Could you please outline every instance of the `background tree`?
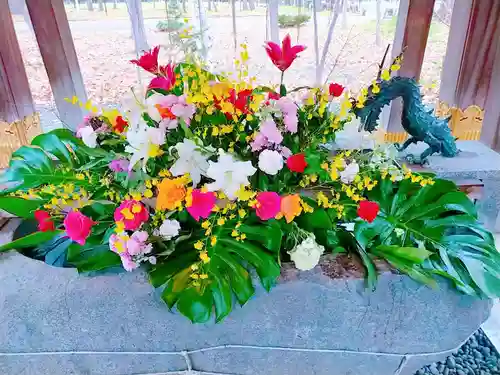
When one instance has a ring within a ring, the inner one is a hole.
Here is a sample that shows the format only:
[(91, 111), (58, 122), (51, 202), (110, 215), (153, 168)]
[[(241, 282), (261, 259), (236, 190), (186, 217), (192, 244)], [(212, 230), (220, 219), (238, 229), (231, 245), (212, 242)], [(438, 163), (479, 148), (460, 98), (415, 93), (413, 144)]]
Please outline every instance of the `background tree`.
[(92, 11), (94, 10), (93, 5), (93, 0), (87, 0), (87, 7), (88, 11)]
[(376, 0), (376, 45), (380, 47), (382, 45), (381, 34), (381, 20), (382, 16), (381, 12), (381, 0)]
[(140, 0), (126, 0), (127, 8), (131, 22), (132, 26), (132, 31), (136, 49), (136, 54), (139, 55), (144, 51), (148, 50), (149, 48), (145, 31), (143, 14), (142, 9), (142, 5)]

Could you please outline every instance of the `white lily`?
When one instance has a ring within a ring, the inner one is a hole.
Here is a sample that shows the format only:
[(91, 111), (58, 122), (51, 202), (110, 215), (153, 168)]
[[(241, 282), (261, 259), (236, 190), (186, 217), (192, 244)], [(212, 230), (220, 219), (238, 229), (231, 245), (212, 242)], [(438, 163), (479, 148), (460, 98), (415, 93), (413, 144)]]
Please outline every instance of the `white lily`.
[(207, 160), (207, 156), (202, 153), (198, 145), (192, 140), (185, 138), (182, 142), (178, 143), (173, 147), (178, 151), (179, 158), (170, 169), (173, 176), (181, 176), (185, 174), (189, 174), (195, 188), (201, 180), (201, 176), (206, 174), (209, 164)]
[(96, 148), (98, 144), (97, 143), (97, 134), (93, 128), (89, 125), (86, 126), (78, 130), (77, 134), (81, 137), (82, 140), (85, 145), (91, 148)]
[(207, 176), (215, 180), (214, 182), (207, 185), (208, 191), (217, 191), (222, 190), (229, 199), (235, 199), (241, 187), (249, 185), (248, 177), (252, 176), (256, 172), (256, 168), (253, 167), (250, 161), (237, 161), (229, 154), (227, 154), (220, 150), (220, 155), (218, 161), (216, 162), (209, 161), (209, 166), (207, 170)]
[(147, 160), (151, 157), (159, 156), (162, 152), (159, 146), (163, 145), (165, 142), (165, 129), (149, 127), (147, 124), (143, 123), (140, 126), (132, 127), (127, 131), (127, 140), (129, 144), (125, 148), (125, 152), (132, 154), (130, 159), (129, 170), (132, 170), (137, 163), (142, 160), (142, 169), (145, 171)]

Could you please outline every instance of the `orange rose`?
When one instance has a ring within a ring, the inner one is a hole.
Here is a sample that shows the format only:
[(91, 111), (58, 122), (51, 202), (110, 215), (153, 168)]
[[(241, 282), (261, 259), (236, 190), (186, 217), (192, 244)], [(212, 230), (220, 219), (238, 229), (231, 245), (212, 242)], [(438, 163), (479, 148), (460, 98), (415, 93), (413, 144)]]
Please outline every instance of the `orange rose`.
[(288, 224), (289, 223), (294, 220), (295, 217), (301, 214), (302, 210), (301, 202), (300, 198), (298, 194), (292, 194), (294, 195), (289, 195), (282, 197), (281, 202), (281, 210), (280, 214), (282, 214), (285, 218)]
[(186, 189), (184, 185), (184, 178), (178, 178), (172, 179), (164, 178), (158, 186), (158, 194), (156, 206), (156, 210), (173, 210), (181, 206), (182, 202), (186, 196)]

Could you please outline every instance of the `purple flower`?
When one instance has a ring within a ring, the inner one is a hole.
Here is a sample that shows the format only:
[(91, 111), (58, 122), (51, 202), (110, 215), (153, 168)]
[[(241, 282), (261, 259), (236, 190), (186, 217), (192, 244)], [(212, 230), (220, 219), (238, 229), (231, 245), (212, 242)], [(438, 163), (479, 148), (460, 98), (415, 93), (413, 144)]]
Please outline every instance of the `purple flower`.
[(112, 171), (117, 172), (124, 172), (128, 170), (129, 165), (129, 161), (125, 159), (117, 159), (115, 160), (114, 160), (109, 163), (109, 167)]

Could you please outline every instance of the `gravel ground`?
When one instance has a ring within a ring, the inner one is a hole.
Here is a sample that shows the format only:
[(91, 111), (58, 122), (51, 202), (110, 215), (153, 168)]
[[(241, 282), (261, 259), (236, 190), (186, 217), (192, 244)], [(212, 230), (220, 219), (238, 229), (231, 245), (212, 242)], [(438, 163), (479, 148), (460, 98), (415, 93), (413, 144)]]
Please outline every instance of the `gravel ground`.
[(500, 375), (500, 356), (499, 354), (482, 330), (478, 330), (457, 352), (442, 362), (438, 362), (424, 367), (417, 371), (415, 375)]

